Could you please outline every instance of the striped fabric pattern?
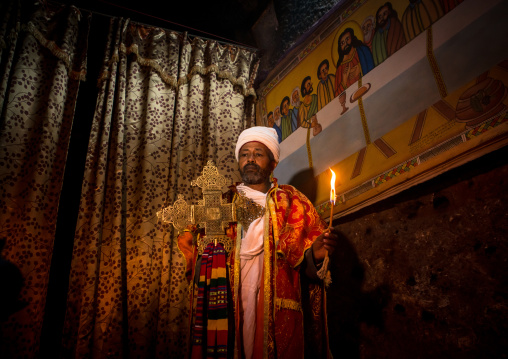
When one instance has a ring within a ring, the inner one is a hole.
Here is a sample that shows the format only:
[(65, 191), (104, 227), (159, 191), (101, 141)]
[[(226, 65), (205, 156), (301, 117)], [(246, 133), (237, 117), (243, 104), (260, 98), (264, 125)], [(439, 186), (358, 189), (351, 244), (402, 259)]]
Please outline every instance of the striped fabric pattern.
[(211, 242), (205, 249), (202, 257), (198, 287), (197, 307), (196, 311), (193, 340), (192, 355), (193, 359), (204, 358), (227, 358), (228, 323), (227, 300), (226, 252), (221, 242), (216, 246)]

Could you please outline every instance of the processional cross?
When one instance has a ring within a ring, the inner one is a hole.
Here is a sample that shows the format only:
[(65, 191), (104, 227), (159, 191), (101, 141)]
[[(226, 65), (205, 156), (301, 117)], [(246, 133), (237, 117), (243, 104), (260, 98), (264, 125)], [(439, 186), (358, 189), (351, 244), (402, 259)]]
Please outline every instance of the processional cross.
[(225, 227), (231, 222), (240, 222), (246, 229), (253, 220), (261, 216), (264, 212), (264, 207), (260, 206), (246, 197), (240, 192), (233, 203), (228, 203), (222, 197), (221, 188), (226, 185), (226, 178), (220, 174), (212, 161), (208, 161), (203, 170), (202, 175), (195, 180), (191, 182), (191, 186), (197, 186), (201, 188), (203, 192), (203, 199), (198, 201), (198, 205), (188, 205), (181, 194), (172, 206), (165, 207), (156, 214), (166, 223), (171, 223), (178, 231), (182, 231), (190, 224), (195, 224), (204, 225), (206, 236), (198, 240), (198, 253), (202, 254), (204, 250), (209, 243), (222, 243), (226, 251), (230, 253), (233, 247), (232, 240), (224, 234)]

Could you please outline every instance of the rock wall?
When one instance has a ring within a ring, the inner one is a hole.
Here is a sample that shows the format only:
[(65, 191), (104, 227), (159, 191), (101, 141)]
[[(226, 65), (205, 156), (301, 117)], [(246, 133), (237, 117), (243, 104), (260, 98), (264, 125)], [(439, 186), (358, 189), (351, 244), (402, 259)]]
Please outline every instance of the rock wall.
[(331, 349), (335, 358), (503, 358), (508, 354), (508, 196), (506, 189), (508, 174), (508, 146), (381, 202), (346, 217), (337, 219), (334, 224), (341, 232), (340, 246), (333, 255), (332, 270), (333, 282), (328, 291), (328, 314)]
[(285, 1), (279, 0), (274, 0), (274, 6), (279, 23), (281, 34), (281, 44), (280, 49), (282, 52), (286, 51), (297, 42), (297, 40), (309, 30), (314, 24), (318, 23), (327, 12), (333, 8), (336, 4), (340, 2), (344, 3), (346, 1), (334, 0), (289, 0)]
[(311, 33), (313, 26), (323, 21), (326, 16), (331, 16), (332, 10), (342, 6), (346, 7), (353, 0), (273, 0), (258, 20), (252, 29), (253, 35), (261, 56), (261, 61), (258, 73), (257, 83), (261, 83), (272, 69), (297, 45), (307, 39), (309, 33)]

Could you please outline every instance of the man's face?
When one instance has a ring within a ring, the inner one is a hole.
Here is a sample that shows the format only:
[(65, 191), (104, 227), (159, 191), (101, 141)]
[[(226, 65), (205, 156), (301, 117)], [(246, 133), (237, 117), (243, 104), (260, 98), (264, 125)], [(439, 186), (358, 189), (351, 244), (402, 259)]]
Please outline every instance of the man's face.
[(369, 19), (362, 25), (362, 29), (364, 36), (364, 41), (367, 42), (370, 40), (374, 26), (374, 25), (371, 19)]
[(284, 102), (282, 106), (282, 114), (285, 116), (287, 116), (289, 111), (289, 100), (288, 100), (284, 101)]
[(292, 94), (292, 103), (295, 104), (299, 103), (299, 92), (295, 90)]
[(351, 36), (349, 32), (346, 32), (340, 39), (340, 47), (343, 53), (348, 54), (350, 53), (351, 49)]
[(313, 89), (311, 80), (307, 80), (305, 83), (304, 87), (306, 91), (307, 96), (308, 95), (312, 93)]
[(382, 27), (386, 26), (390, 13), (390, 11), (388, 7), (387, 6), (383, 6), (379, 11), (377, 17), (377, 22), (380, 27)]
[(267, 119), (268, 125), (269, 127), (273, 127), (274, 123), (273, 114), (270, 114)]
[(273, 112), (274, 114), (274, 121), (276, 121), (280, 119), (280, 109), (277, 107), (276, 107)]
[(319, 70), (320, 78), (321, 80), (325, 81), (328, 75), (328, 64), (327, 66), (326, 63), (322, 65)]
[(271, 160), (270, 156), (271, 152), (265, 145), (259, 142), (248, 142), (242, 146), (239, 152), (239, 168), (244, 184), (248, 185), (251, 184), (260, 184), (269, 182), (270, 175), (275, 167), (275, 161)]

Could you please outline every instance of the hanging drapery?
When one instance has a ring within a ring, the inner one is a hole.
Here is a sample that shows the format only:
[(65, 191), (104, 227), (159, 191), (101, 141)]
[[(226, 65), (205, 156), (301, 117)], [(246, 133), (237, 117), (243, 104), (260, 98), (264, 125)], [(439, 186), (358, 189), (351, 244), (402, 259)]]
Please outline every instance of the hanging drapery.
[(103, 70), (99, 80), (100, 87), (89, 145), (73, 254), (64, 333), (65, 355), (78, 358), (127, 357), (153, 357), (176, 358), (186, 356), (189, 342), (188, 299), (184, 260), (173, 240), (173, 231), (158, 222), (156, 212), (176, 199), (176, 193), (183, 193), (189, 201), (195, 201), (199, 191), (190, 188), (190, 182), (197, 177), (208, 160), (216, 161), (222, 173), (233, 181), (238, 180), (233, 156), (235, 139), (253, 117), (254, 92), (252, 86), (258, 61), (254, 52), (199, 39), (189, 40), (186, 35), (132, 23), (126, 20), (112, 19)]
[[(12, 315), (0, 325), (0, 355), (5, 358), (36, 357), (38, 352), (56, 227), (57, 212), (79, 83), (85, 77), (89, 15), (73, 7), (61, 6), (43, 6), (31, 2), (11, 1), (2, 1), (0, 5), (0, 112), (0, 236), (6, 241), (2, 256), (18, 268), (25, 280), (19, 299), (25, 306), (0, 308)], [(2, 287), (3, 304), (6, 297), (13, 294), (8, 287)], [(2, 278), (3, 284), (9, 283), (6, 278)]]
[(253, 52), (231, 46), (224, 46), (212, 41), (205, 41), (197, 37), (192, 41), (184, 37), (182, 48), (175, 119), (178, 126), (175, 126), (175, 138), (172, 149), (175, 157), (171, 157), (170, 200), (176, 199), (176, 192), (184, 195), (186, 199), (191, 199), (195, 202), (202, 197), (200, 188), (190, 186), (191, 181), (197, 178), (208, 160), (213, 160), (226, 178), (239, 180), (234, 152), (234, 145), (239, 134), (246, 126), (254, 123), (254, 110), (252, 106), (255, 93), (252, 87), (257, 64)]

